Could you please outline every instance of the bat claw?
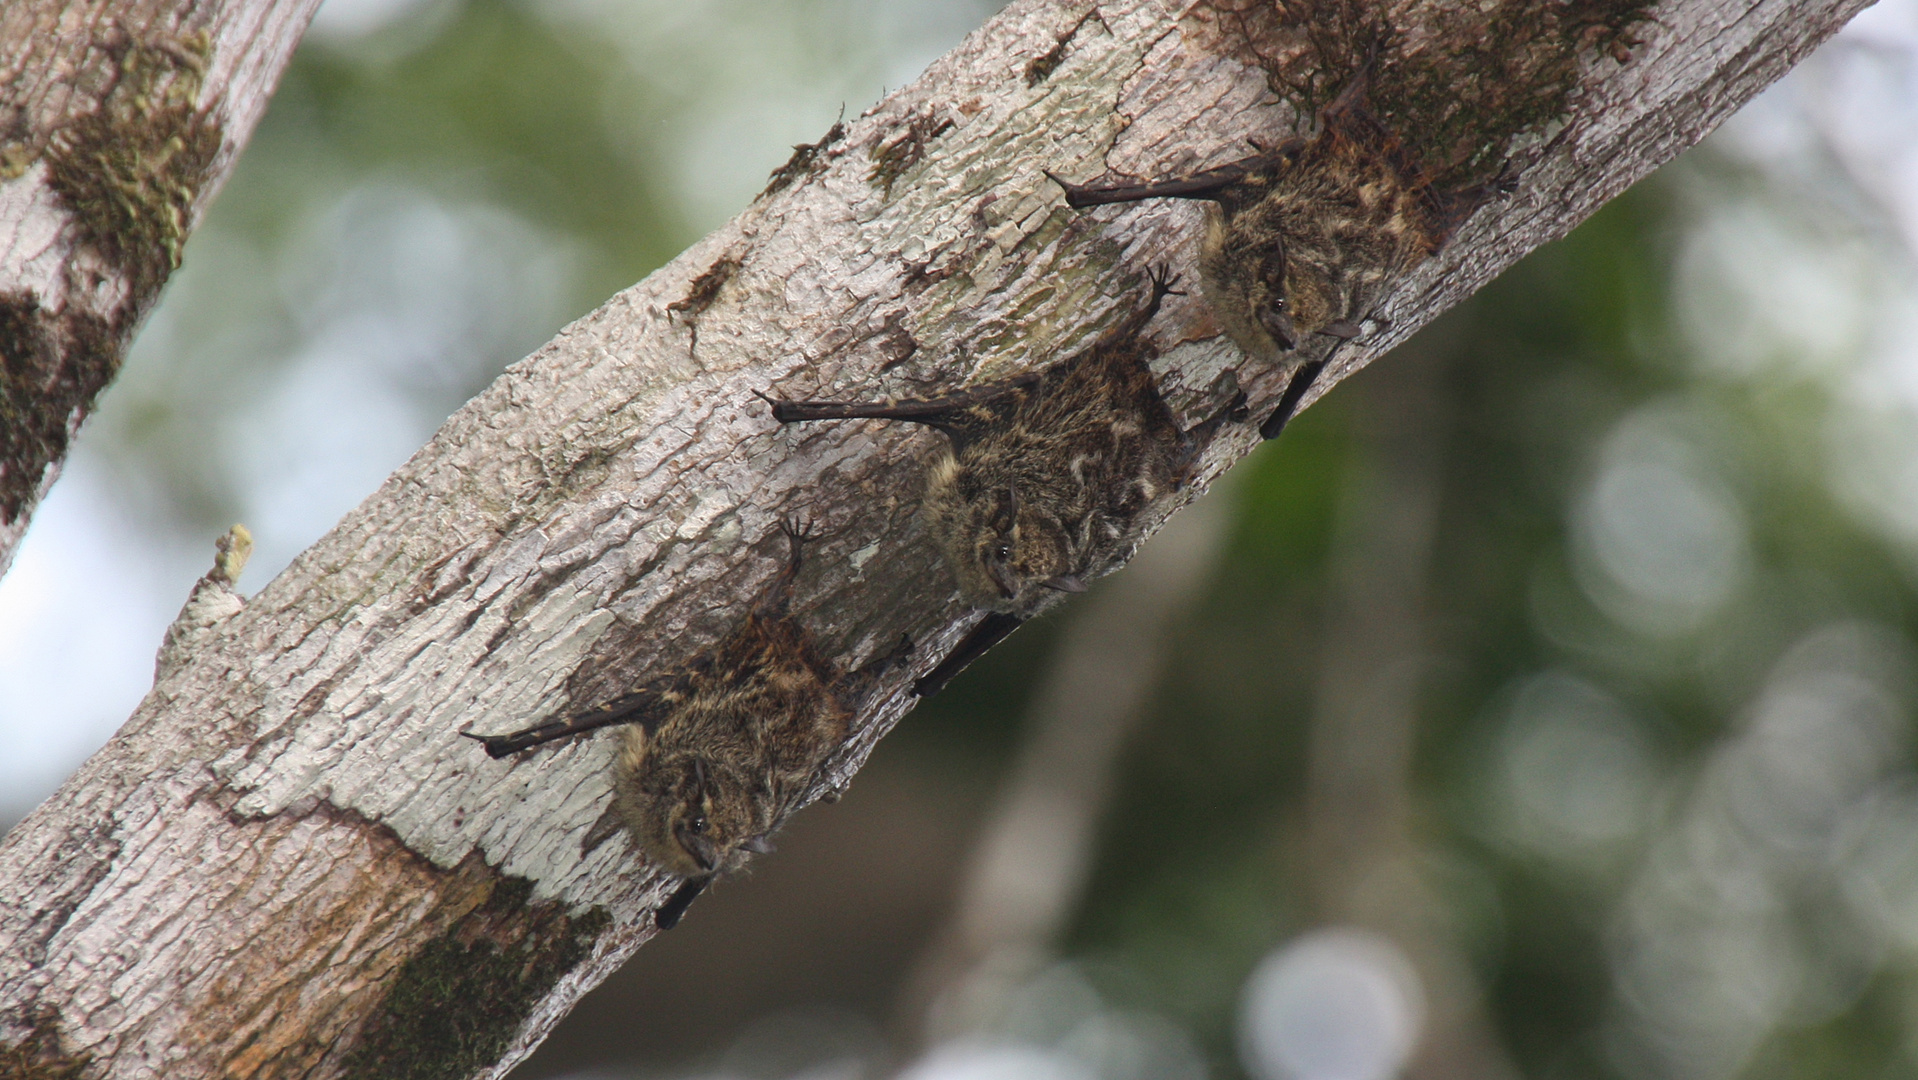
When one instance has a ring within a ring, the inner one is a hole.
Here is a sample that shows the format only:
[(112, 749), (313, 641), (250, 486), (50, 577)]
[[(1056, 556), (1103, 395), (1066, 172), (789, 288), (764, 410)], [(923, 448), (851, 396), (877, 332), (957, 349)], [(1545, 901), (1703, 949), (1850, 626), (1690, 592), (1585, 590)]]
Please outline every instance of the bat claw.
[(763, 391), (755, 388), (750, 391), (769, 406), (773, 419), (777, 422), (782, 424), (791, 423), (800, 418), (793, 415), (792, 409), (793, 403), (784, 399), (775, 398)]
[(481, 735), (466, 731), (458, 732), (460, 736), (482, 743), (489, 756), (495, 759), (501, 759), (511, 756), (517, 749), (510, 744), (511, 736), (493, 736)]

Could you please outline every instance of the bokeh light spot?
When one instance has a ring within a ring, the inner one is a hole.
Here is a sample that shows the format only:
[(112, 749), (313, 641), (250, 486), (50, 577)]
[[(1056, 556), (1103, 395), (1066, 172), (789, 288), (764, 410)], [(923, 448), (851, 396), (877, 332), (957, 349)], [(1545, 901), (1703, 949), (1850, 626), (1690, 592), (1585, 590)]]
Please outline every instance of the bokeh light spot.
[(1372, 932), (1334, 928), (1304, 935), (1264, 958), (1248, 980), (1242, 1002), (1240, 1040), (1242, 1057), (1248, 1070), (1262, 1080), (1384, 1080), (1399, 1073), (1416, 1044), (1422, 1020), (1423, 996), (1413, 967), (1396, 946)]

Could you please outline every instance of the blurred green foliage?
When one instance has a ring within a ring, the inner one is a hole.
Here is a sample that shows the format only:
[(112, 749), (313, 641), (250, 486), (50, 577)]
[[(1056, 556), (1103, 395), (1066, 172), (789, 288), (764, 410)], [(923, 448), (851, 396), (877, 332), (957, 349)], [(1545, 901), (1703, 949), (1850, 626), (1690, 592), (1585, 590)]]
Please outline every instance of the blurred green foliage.
[[(1912, 592), (1903, 552), (1840, 507), (1818, 462), (1817, 426), (1830, 390), (1809, 380), (1732, 382), (1704, 378), (1669, 316), (1675, 249), (1688, 220), (1667, 182), (1653, 180), (1616, 201), (1562, 242), (1541, 249), (1383, 363), (1442, 363), (1449, 423), (1439, 529), (1424, 618), (1430, 653), (1415, 766), (1418, 838), (1482, 983), (1496, 1029), (1524, 1075), (1551, 1078), (1714, 1074), (1634, 1065), (1606, 1042), (1619, 1020), (1611, 958), (1620, 905), (1660, 824), (1625, 841), (1597, 870), (1503, 841), (1486, 820), (1486, 789), (1499, 781), (1502, 688), (1541, 669), (1570, 670), (1628, 704), (1675, 802), (1702, 780), (1713, 752), (1736, 728), (1784, 647), (1830, 623), (1859, 619), (1913, 635)], [(1102, 984), (1116, 1000), (1178, 1017), (1202, 1038), (1215, 1077), (1241, 1075), (1233, 1038), (1238, 989), (1259, 957), (1314, 922), (1297, 851), (1326, 596), (1328, 546), (1344, 458), (1358, 438), (1347, 403), (1375, 373), (1362, 373), (1241, 467), (1238, 533), (1210, 594), (1184, 625), (1147, 731), (1134, 747), (1068, 952), (1118, 973)], [(1690, 632), (1648, 635), (1606, 617), (1573, 581), (1575, 511), (1605, 438), (1634, 412), (1667, 407), (1714, 427), (1706, 452), (1747, 513), (1754, 566), (1739, 593)], [(1879, 971), (1830, 1017), (1809, 1025), (1781, 1024), (1731, 1076), (1913, 1076), (1910, 968), (1897, 963)]]
[(593, 271), (578, 280), (573, 314), (577, 316), (666, 261), (700, 235), (676, 218), (677, 205), (655, 176), (621, 148), (602, 110), (622, 62), (610, 45), (541, 18), (526, 6), (503, 0), (473, 0), (414, 49), (389, 57), (378, 49), (306, 48), (297, 54), (219, 210), (223, 221), (243, 219), (247, 228), (267, 235), (287, 221), (286, 207), (370, 177), (399, 181), (448, 201), (486, 200), (556, 232), (588, 242)]

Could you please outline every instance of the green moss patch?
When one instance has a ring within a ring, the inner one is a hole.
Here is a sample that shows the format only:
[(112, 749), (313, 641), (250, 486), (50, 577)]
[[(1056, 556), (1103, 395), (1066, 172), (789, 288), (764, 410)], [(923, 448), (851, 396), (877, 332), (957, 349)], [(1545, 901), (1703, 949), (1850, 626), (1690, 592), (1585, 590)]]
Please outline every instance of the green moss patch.
[(136, 309), (145, 305), (177, 265), (188, 232), (192, 207), (210, 174), (224, 136), (212, 113), (199, 111), (196, 103), (212, 49), (206, 32), (124, 46), (117, 80), (97, 110), (54, 131), (45, 152), (51, 189), (72, 216), (80, 245), (97, 253), (129, 279)]
[(29, 511), (47, 467), (65, 456), (75, 419), (91, 407), (96, 396), (116, 375), (122, 353), (120, 332), (98, 317), (81, 311), (57, 318), (45, 312), (34, 293), (22, 290), (0, 293), (0, 524), (10, 524)]
[(361, 1038), (344, 1062), (344, 1076), (365, 1080), (456, 1080), (496, 1061), (513, 1040), (528, 1015), (561, 978), (589, 955), (594, 939), (610, 925), (610, 916), (599, 907), (580, 915), (568, 915), (558, 903), (530, 904), (531, 881), (503, 877), (492, 887), (486, 900), (405, 961)]
[[(128, 284), (127, 294), (106, 312), (84, 310), (87, 302), (70, 290), (62, 311), (48, 312), (34, 293), (22, 290), (0, 294), (0, 523), (11, 524), (29, 512), (47, 469), (65, 456), (71, 433), (118, 371), (128, 334), (180, 260), (194, 203), (211, 173), (224, 136), (210, 112), (198, 111), (197, 101), (212, 53), (210, 38), (203, 32), (133, 41), (120, 38), (99, 43), (113, 58), (110, 83), (96, 110), (48, 132), (40, 154), (28, 133), (11, 129), (0, 151), (0, 177), (19, 175), (37, 158), (46, 161), (49, 187), (71, 217), (77, 249), (93, 253)], [(92, 269), (73, 274), (67, 279), (78, 287)]]

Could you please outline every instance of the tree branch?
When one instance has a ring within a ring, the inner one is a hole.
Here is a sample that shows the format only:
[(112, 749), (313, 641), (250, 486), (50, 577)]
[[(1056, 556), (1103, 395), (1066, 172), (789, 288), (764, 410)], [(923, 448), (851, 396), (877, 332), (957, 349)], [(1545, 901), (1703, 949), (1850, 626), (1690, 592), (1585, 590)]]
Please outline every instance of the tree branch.
[(0, 10), (0, 361), (0, 574), (4, 574), (41, 498), (56, 479), (71, 439), (117, 371), (130, 340), (174, 268), (192, 227), (236, 160), (320, 0), (14, 0)]
[[(238, 613), (192, 635), (120, 734), (0, 844), (0, 1044), (56, 1036), (101, 1076), (499, 1076), (654, 931), (651, 913), (675, 887), (620, 839), (582, 858), (580, 841), (608, 799), (608, 740), (594, 738), (497, 762), (458, 733), (508, 731), (609, 700), (723, 635), (780, 562), (782, 514), (819, 524), (794, 609), (845, 669), (912, 635), (925, 669), (971, 623), (913, 512), (931, 435), (858, 421), (780, 428), (752, 392), (795, 398), (920, 396), (1043, 366), (1081, 346), (1134, 301), (1146, 266), (1163, 262), (1190, 275), (1200, 214), (1165, 203), (1073, 212), (1041, 169), (1081, 182), (1110, 171), (1150, 178), (1220, 164), (1308, 127), (1312, 107), (1364, 62), (1366, 26), (1391, 25), (1373, 104), (1445, 177), (1483, 176), (1510, 158), (1518, 182), (1388, 296), (1382, 329), (1338, 349), (1318, 394), (1695, 140), (1851, 16), (1856, 0), (1674, 0), (1640, 23), (1630, 3), (1515, 0), (1465, 19), (1452, 4), (1288, 3), (1289, 24), (1269, 5), (1191, 7), (1136, 0), (1083, 9), (1020, 1), (793, 169), (746, 212), (513, 367), (452, 418), (408, 464)], [(1282, 372), (1243, 363), (1196, 298), (1173, 298), (1154, 325), (1162, 384), (1187, 423), (1228, 369), (1263, 416), (1283, 392)], [(883, 680), (831, 767), (840, 786), (910, 705), (908, 670)], [(1258, 441), (1248, 425), (1215, 439), (1190, 497)]]

